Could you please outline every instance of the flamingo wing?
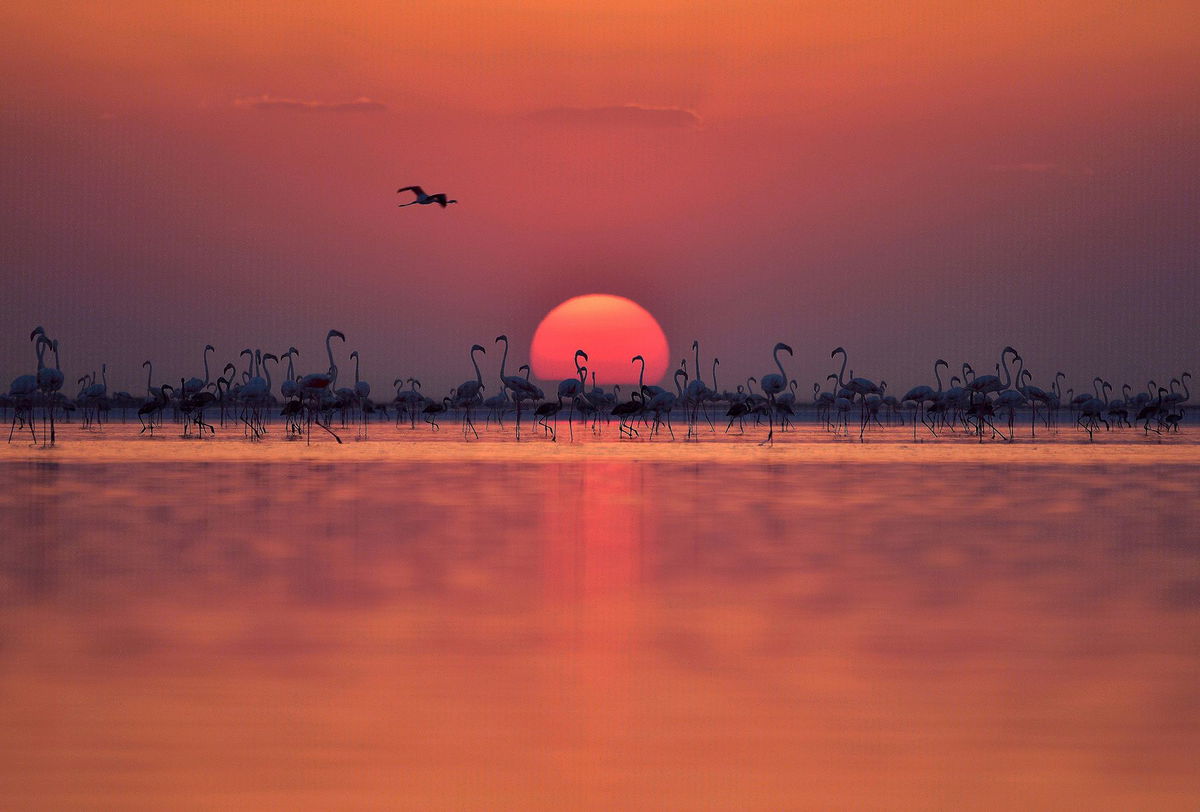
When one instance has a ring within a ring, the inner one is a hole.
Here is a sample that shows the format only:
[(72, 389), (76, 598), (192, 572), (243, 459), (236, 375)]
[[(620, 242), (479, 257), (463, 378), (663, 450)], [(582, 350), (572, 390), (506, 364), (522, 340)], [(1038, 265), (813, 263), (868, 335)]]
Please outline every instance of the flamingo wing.
[(411, 191), (419, 198), (425, 197), (425, 194), (423, 190), (420, 186), (406, 186), (397, 190), (397, 193), (402, 193), (406, 191)]

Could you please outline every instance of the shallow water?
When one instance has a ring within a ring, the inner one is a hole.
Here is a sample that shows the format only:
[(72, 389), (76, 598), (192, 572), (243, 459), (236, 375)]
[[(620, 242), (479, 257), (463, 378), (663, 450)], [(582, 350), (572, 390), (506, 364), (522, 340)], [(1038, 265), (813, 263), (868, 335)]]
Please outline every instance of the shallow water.
[(600, 441), (576, 427), (577, 444), (497, 438), (465, 444), (448, 424), (440, 435), (371, 426), (372, 441), (246, 443), (231, 429), (214, 441), (132, 438), (133, 429), (110, 424), (101, 434), (67, 426), (58, 448), (0, 447), (0, 790), (6, 806), (546, 808), (1033, 807), (1194, 808), (1200, 795), (1200, 496), (1200, 449), (1187, 432), (1159, 443), (1132, 431), (1087, 444), (1065, 430), (1056, 441), (978, 444), (963, 437), (916, 443), (898, 428), (854, 444), (808, 428), (761, 449), (755, 437), (693, 443)]

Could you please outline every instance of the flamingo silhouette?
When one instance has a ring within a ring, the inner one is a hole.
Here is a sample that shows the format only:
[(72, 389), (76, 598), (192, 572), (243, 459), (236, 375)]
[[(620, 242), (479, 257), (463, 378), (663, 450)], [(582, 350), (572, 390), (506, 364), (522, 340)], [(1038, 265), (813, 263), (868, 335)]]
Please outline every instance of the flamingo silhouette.
[(398, 207), (405, 207), (413, 205), (422, 205), (437, 204), (443, 209), (450, 204), (457, 203), (457, 200), (448, 200), (445, 193), (428, 194), (419, 186), (414, 186), (403, 187), (397, 190), (397, 194), (409, 191), (414, 193), (415, 199), (408, 203), (398, 204)]

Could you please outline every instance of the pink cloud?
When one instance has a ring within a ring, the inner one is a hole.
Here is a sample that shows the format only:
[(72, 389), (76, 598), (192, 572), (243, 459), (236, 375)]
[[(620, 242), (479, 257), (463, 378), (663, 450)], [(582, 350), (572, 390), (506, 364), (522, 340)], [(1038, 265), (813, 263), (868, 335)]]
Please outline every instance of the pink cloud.
[(276, 97), (265, 94), (261, 96), (235, 99), (234, 106), (263, 111), (288, 110), (307, 112), (379, 112), (387, 109), (383, 103), (363, 96), (348, 102), (330, 102), (311, 100), (304, 100)]

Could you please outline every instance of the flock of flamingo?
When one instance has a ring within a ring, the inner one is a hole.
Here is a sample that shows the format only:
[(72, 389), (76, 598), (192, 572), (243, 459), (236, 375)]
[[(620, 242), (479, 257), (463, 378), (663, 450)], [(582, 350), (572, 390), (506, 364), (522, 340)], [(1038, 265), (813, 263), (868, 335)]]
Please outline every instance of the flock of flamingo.
[[(556, 442), (559, 418), (565, 417), (572, 441), (576, 421), (583, 421), (598, 435), (615, 420), (621, 439), (676, 437), (673, 419), (682, 416), (687, 425), (686, 439), (697, 439), (706, 434), (745, 434), (747, 425), (767, 427), (760, 444), (772, 444), (777, 431), (788, 431), (799, 419), (810, 419), (836, 437), (864, 437), (875, 428), (911, 425), (914, 440), (941, 432), (1011, 442), (1016, 438), (1018, 414), (1028, 414), (1029, 437), (1036, 440), (1039, 423), (1045, 431), (1056, 431), (1064, 410), (1071, 425), (1094, 440), (1095, 431), (1140, 427), (1143, 434), (1177, 432), (1190, 398), (1188, 371), (1161, 386), (1151, 379), (1143, 390), (1124, 384), (1118, 397), (1110, 383), (1096, 376), (1088, 392), (1061, 387), (1067, 375), (1058, 371), (1047, 389), (1036, 386), (1018, 351), (1004, 346), (993, 374), (977, 374), (969, 362), (943, 383), (943, 358), (932, 363), (934, 385), (916, 385), (900, 396), (890, 393), (888, 383), (855, 376), (842, 346), (829, 355), (841, 365), (822, 382), (812, 383), (812, 399), (799, 400), (797, 380), (789, 379), (781, 354), (794, 355), (791, 346), (777, 342), (772, 353), (775, 370), (730, 389), (717, 389), (719, 359), (712, 358), (710, 381), (704, 380), (698, 342), (693, 342), (694, 364), (690, 373), (686, 358), (673, 373), (673, 390), (644, 383), (645, 362), (641, 355), (630, 358), (639, 371), (639, 384), (623, 396), (619, 384), (606, 390), (598, 385), (584, 349), (574, 352), (575, 376), (562, 380), (550, 397), (529, 378), (529, 365), (520, 365), (517, 375), (506, 374), (510, 343), (504, 334), (494, 340), (503, 346), (497, 390), (489, 396), (477, 356), (487, 349), (476, 343), (468, 351), (475, 375), (439, 398), (424, 395), (416, 377), (393, 379), (394, 397), (373, 399), (371, 385), (359, 376), (359, 353), (353, 350), (354, 383), (342, 386), (333, 341), (346, 342), (344, 333), (331, 329), (324, 338), (329, 367), (315, 373), (296, 374), (299, 353), (293, 346), (280, 355), (245, 348), (213, 381), (209, 359), (213, 345), (203, 347), (203, 376), (155, 384), (152, 361), (143, 362), (147, 377), (145, 396), (108, 391), (107, 366), (78, 378), (74, 398), (63, 392), (66, 380), (59, 363), (59, 342), (39, 326), (31, 332), (37, 372), (16, 377), (0, 400), (0, 414), (12, 413), (8, 442), (28, 431), (34, 444), (55, 444), (58, 424), (77, 416), (85, 429), (100, 429), (117, 411), (123, 420), (134, 411), (144, 433), (153, 436), (169, 416), (184, 437), (203, 438), (217, 433), (213, 422), (239, 424), (248, 440), (263, 439), (272, 424), (280, 424), (289, 440), (327, 435), (342, 443), (333, 424), (355, 425), (364, 438), (371, 420), (394, 420), (415, 430), (419, 419), (434, 432), (448, 416), (460, 420), (463, 437), (480, 437), (474, 418), (479, 410), (488, 413), (484, 429), (507, 431), (504, 420), (512, 418), (515, 437), (520, 441), (522, 412), (531, 412), (536, 432)], [(270, 363), (281, 379), (276, 390)]]

